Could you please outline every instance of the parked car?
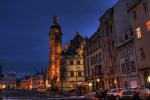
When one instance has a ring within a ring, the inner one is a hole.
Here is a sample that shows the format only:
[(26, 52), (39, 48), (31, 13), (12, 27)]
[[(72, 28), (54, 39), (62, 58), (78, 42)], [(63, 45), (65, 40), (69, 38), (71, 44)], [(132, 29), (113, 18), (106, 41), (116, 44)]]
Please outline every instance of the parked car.
[(126, 90), (135, 92), (140, 93), (140, 87), (129, 87), (124, 90), (126, 91)]
[(123, 99), (127, 99), (128, 100), (133, 99), (134, 100), (135, 97), (137, 99), (135, 100), (140, 100), (139, 94), (140, 93), (132, 90), (124, 90), (121, 97), (119, 98)]
[(141, 89), (141, 91), (142, 95), (147, 96), (149, 96), (150, 94), (150, 89), (148, 88), (145, 88)]
[(114, 96), (118, 97), (122, 96), (123, 90), (123, 88), (115, 88), (117, 89), (112, 89), (108, 90), (107, 95), (110, 96)]

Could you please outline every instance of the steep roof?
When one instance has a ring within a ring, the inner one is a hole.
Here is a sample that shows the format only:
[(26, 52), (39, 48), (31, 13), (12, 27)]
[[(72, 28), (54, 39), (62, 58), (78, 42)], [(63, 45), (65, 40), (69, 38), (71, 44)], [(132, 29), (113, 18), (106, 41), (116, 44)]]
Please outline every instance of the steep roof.
[(79, 48), (80, 48), (80, 46), (82, 42), (84, 39), (80, 34), (76, 34), (76, 35), (71, 41), (70, 39), (70, 44), (67, 50), (68, 51), (64, 51), (63, 49), (62, 54), (62, 55), (67, 56), (71, 56), (79, 54), (75, 51)]

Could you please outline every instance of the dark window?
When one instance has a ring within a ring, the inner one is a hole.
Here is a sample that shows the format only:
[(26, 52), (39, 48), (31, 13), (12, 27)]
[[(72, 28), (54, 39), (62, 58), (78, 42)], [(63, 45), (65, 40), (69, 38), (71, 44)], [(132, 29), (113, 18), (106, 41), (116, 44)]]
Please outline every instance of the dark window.
[(99, 58), (97, 53), (96, 58), (96, 62), (98, 63), (99, 62)]
[(90, 76), (90, 68), (88, 68), (88, 76)]
[(99, 61), (101, 61), (101, 53), (99, 53)]
[(92, 71), (92, 76), (95, 76), (95, 72), (93, 68)]
[(126, 70), (128, 74), (130, 71), (130, 67), (129, 60), (126, 60)]
[(66, 61), (62, 61), (62, 65), (66, 65)]
[(113, 33), (112, 25), (110, 25), (110, 33)]
[(80, 65), (81, 64), (80, 61), (77, 61), (77, 65)]
[(82, 76), (81, 71), (78, 71), (78, 77), (81, 77)]
[(131, 64), (131, 70), (132, 72), (136, 72), (136, 66), (134, 61), (132, 61)]
[(71, 77), (74, 77), (74, 71), (71, 71), (70, 74)]
[(145, 14), (146, 13), (148, 12), (148, 8), (147, 3), (144, 3), (143, 6)]
[(126, 72), (125, 64), (121, 64), (122, 74), (125, 74)]
[(100, 65), (98, 68), (98, 74), (101, 74), (102, 73), (102, 69)]
[(135, 19), (136, 21), (137, 17), (137, 14), (135, 10), (133, 13), (134, 20)]
[(73, 61), (70, 61), (70, 65), (73, 65)]
[(142, 60), (146, 59), (145, 58), (145, 53), (143, 48), (138, 49), (140, 50), (140, 52)]

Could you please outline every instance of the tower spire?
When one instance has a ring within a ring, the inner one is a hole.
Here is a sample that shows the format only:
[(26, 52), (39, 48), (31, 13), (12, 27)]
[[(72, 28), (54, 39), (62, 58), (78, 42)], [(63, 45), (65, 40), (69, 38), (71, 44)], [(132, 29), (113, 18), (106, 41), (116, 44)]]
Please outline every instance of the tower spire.
[(58, 24), (58, 16), (55, 15), (53, 18), (53, 22), (54, 24)]

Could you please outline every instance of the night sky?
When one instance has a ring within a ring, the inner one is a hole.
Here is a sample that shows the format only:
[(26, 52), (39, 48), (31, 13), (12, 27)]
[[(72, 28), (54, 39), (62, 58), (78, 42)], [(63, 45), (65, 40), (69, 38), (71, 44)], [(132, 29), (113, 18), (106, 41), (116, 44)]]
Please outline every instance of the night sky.
[(99, 23), (98, 19), (106, 10), (114, 5), (117, 1), (118, 0), (0, 0), (0, 65), (2, 65), (3, 69), (3, 73), (7, 74), (9, 72), (16, 72), (18, 76), (22, 76), (26, 74), (31, 74), (42, 68), (47, 68), (49, 63), (49, 40), (48, 33), (50, 29), (50, 25), (52, 24), (53, 16), (56, 15), (59, 17), (59, 21), (62, 28), (63, 34), (63, 45), (68, 41), (74, 37), (76, 32), (80, 32), (82, 36), (91, 36), (97, 29), (99, 25)]

